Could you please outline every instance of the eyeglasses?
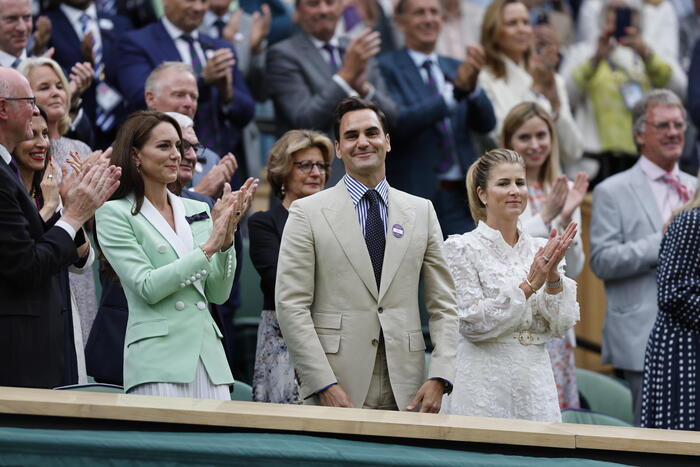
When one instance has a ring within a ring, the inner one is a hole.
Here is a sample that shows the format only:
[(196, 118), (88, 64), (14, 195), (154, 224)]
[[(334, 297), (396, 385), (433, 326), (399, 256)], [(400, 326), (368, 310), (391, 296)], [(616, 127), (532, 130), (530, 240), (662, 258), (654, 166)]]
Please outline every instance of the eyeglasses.
[(330, 168), (330, 164), (326, 164), (321, 162), (316, 162), (305, 161), (301, 162), (295, 162), (292, 164), (300, 169), (303, 173), (308, 174), (312, 171), (314, 167), (318, 169), (320, 173), (321, 172), (328, 172), (329, 168)]
[(0, 97), (8, 101), (27, 101), (31, 104), (33, 108), (36, 107), (36, 98), (34, 97)]
[(185, 139), (182, 139), (182, 147), (183, 151), (187, 151), (191, 149), (194, 151), (197, 156), (198, 156), (203, 152), (205, 148), (199, 143), (193, 143)]
[(670, 130), (672, 126), (675, 130), (682, 132), (686, 130), (687, 125), (685, 121), (672, 121), (674, 122), (666, 121), (654, 123), (647, 121), (647, 123), (657, 130), (664, 132)]

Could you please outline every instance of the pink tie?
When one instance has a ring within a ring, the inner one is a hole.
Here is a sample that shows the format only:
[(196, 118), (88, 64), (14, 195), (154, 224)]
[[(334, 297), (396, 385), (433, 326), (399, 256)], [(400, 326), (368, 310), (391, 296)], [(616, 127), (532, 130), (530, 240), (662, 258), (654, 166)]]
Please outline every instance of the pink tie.
[(676, 190), (678, 197), (683, 204), (689, 201), (691, 195), (688, 187), (680, 183), (678, 176), (676, 176), (670, 173), (663, 174), (663, 180), (673, 188)]

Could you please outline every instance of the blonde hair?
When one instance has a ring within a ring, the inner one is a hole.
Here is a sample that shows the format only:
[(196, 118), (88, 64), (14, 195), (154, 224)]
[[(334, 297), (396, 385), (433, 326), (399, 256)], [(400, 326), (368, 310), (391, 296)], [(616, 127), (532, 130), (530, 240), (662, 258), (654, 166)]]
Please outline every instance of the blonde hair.
[(551, 144), (551, 150), (549, 155), (544, 162), (537, 177), (539, 182), (548, 185), (552, 185), (561, 172), (560, 168), (558, 139), (553, 120), (547, 111), (538, 104), (534, 102), (522, 102), (512, 108), (504, 120), (500, 141), (500, 146), (508, 149), (512, 149), (511, 141), (515, 133), (529, 120), (536, 117), (542, 119), (547, 126), (550, 134)]
[(52, 59), (45, 57), (31, 57), (23, 61), (18, 68), (18, 72), (25, 76), (30, 83), (30, 88), (32, 83), (30, 75), (31, 71), (38, 67), (49, 66), (59, 79), (66, 95), (65, 112), (64, 117), (59, 120), (57, 128), (60, 135), (64, 135), (69, 130), (71, 121), (69, 112), (72, 96), (69, 83), (63, 71), (58, 63)]
[(481, 188), (484, 193), (487, 189), (488, 181), (491, 173), (494, 168), (502, 164), (517, 164), (525, 168), (525, 164), (521, 156), (514, 151), (507, 149), (495, 149), (485, 153), (470, 166), (466, 176), (466, 184), (469, 202), (469, 208), (473, 219), (477, 222), (486, 220), (486, 211), (485, 206), (479, 197), (477, 188)]
[[(267, 179), (270, 184), (274, 194), (282, 200), (284, 196), (284, 186), (293, 168), (293, 158), (295, 153), (308, 148), (315, 147), (319, 149), (326, 164), (330, 164), (333, 156), (333, 146), (331, 140), (323, 134), (316, 131), (303, 129), (299, 130), (291, 130), (285, 133), (272, 147), (269, 153), (267, 167)], [(326, 180), (330, 175), (330, 168), (326, 173)]]
[[(505, 63), (501, 57), (502, 51), (499, 43), (501, 30), (503, 26), (503, 11), (508, 4), (521, 3), (527, 7), (521, 0), (494, 0), (487, 8), (484, 14), (481, 30), (481, 44), (484, 50), (486, 67), (491, 71), (496, 78), (503, 78), (506, 72)], [(524, 65), (526, 69), (529, 67), (529, 61), (532, 51), (530, 47), (525, 53), (524, 58)]]

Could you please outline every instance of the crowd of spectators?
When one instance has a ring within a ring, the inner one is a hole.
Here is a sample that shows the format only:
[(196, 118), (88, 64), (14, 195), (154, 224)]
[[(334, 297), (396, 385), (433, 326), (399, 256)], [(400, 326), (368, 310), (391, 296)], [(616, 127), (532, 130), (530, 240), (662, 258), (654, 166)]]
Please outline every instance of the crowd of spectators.
[[(696, 283), (673, 276), (695, 274), (693, 267), (673, 263), (678, 254), (695, 258), (679, 232), (696, 233), (695, 173), (700, 165), (700, 2), (696, 0), (119, 0), (0, 0), (0, 208), (2, 260), (0, 347), (9, 359), (0, 369), (0, 384), (47, 388), (87, 382), (90, 376), (137, 393), (225, 397), (224, 387), (232, 382), (234, 315), (242, 300), (239, 280), (245, 236), (264, 296), (255, 360), (254, 400), (270, 402), (362, 403), (357, 385), (344, 392), (329, 377), (300, 381), (312, 370), (299, 348), (288, 348), (277, 315), (278, 256), (292, 203), (334, 186), (362, 184), (362, 149), (349, 150), (349, 140), (359, 140), (387, 158), (369, 179), (377, 199), (354, 201), (365, 238), (377, 201), (386, 238), (411, 238), (387, 208), (387, 187), (430, 200), (443, 238), (474, 232), (445, 243), (446, 259), (429, 265), (454, 274), (452, 311), (459, 317), (459, 358), (479, 358), (485, 336), (473, 313), (490, 314), (478, 302), (487, 296), (499, 312), (537, 292), (531, 281), (541, 279), (540, 307), (527, 308), (530, 318), (489, 328), (493, 339), (541, 326), (539, 364), (548, 355), (558, 399), (548, 392), (543, 411), (580, 407), (575, 378), (573, 323), (579, 311), (571, 291), (586, 263), (605, 284), (607, 304), (601, 357), (631, 384), (637, 425), (697, 429), (694, 417), (670, 415), (662, 394), (675, 384), (695, 384), (695, 375), (662, 366), (670, 351), (662, 344), (669, 329), (684, 333), (693, 346), (672, 351), (693, 356), (698, 343)], [(423, 386), (395, 388), (387, 406), (402, 408), (416, 395), (436, 409), (435, 387), (449, 394), (445, 410), (468, 414), (483, 401), (465, 400), (463, 384), (473, 384), (475, 367), (437, 373)], [(492, 210), (483, 198), (501, 164), (524, 172), (506, 176), (526, 202), (516, 217)], [(491, 296), (491, 288), (469, 289), (499, 268), (521, 276), (541, 258), (540, 242), (548, 242), (547, 268), (511, 290), (513, 297)], [(498, 246), (522, 251), (522, 262), (495, 262), (473, 245), (518, 231), (527, 239)], [(195, 243), (170, 250), (151, 236), (166, 231), (180, 236), (179, 214), (185, 215)], [(374, 345), (386, 360), (374, 370), (395, 376), (391, 338), (382, 326)], [(159, 316), (191, 305), (211, 311), (201, 321), (159, 322)], [(260, 177), (270, 186), (269, 210), (245, 218)], [(581, 204), (593, 189), (589, 259), (583, 255)], [(325, 309), (318, 318), (312, 306), (303, 331), (341, 329)], [(320, 262), (307, 278), (319, 291), (344, 278), (318, 276), (328, 264)], [(167, 176), (151, 166), (160, 151), (180, 158)], [(488, 165), (471, 193), (467, 174), (476, 162)], [(526, 409), (486, 413), (538, 419)], [(362, 106), (334, 114), (346, 98), (357, 98)], [(677, 403), (678, 411), (695, 412), (694, 397)], [(179, 336), (159, 348), (149, 337)], [(131, 221), (139, 212), (158, 232)], [(372, 256), (380, 298), (387, 294)], [(261, 152), (260, 131), (276, 142)], [(374, 388), (373, 361), (368, 363), (367, 384)], [(343, 360), (330, 350), (322, 338), (328, 361)], [(328, 217), (333, 205), (308, 211)], [(408, 332), (412, 352), (423, 343)], [(146, 263), (171, 275), (147, 273)], [(560, 244), (569, 248), (549, 264)], [(329, 246), (316, 238), (319, 253)], [(357, 324), (343, 315), (343, 327)], [(445, 354), (435, 360), (445, 370)]]

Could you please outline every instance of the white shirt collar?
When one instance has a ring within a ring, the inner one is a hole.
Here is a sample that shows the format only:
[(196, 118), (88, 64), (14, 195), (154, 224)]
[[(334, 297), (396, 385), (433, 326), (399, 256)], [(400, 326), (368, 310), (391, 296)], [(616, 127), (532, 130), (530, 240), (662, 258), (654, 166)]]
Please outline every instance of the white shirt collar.
[(314, 46), (318, 49), (320, 49), (327, 43), (337, 48), (339, 47), (339, 39), (337, 34), (335, 35), (327, 42), (322, 41), (307, 33)]
[(430, 54), (425, 54), (411, 49), (407, 49), (408, 54), (415, 64), (417, 68), (421, 68), (426, 60), (431, 60), (434, 65), (438, 65), (438, 54), (434, 51)]
[[(163, 16), (161, 19), (163, 25), (166, 31), (173, 41), (180, 39), (183, 34), (187, 34), (172, 23), (168, 20), (166, 16)], [(198, 41), (198, 33), (197, 28), (188, 34), (194, 39)]]
[(71, 24), (80, 24), (80, 19), (83, 14), (85, 14), (89, 17), (91, 21), (97, 21), (97, 11), (94, 3), (92, 3), (84, 10), (83, 10), (69, 6), (65, 3), (61, 3), (60, 7), (61, 11), (65, 14)]
[[(651, 180), (657, 180), (664, 176), (667, 172), (662, 168), (643, 155), (641, 155), (639, 163), (640, 167), (647, 177)], [(675, 176), (679, 176), (679, 168), (677, 163), (676, 163), (670, 173)]]
[(219, 17), (209, 10), (205, 13), (203, 21), (203, 26), (207, 29), (215, 28), (214, 24), (217, 19), (221, 18), (226, 25), (231, 17), (231, 12), (227, 11), (223, 16)]
[(23, 49), (19, 57), (10, 54), (0, 49), (0, 66), (7, 67), (11, 67), (15, 60), (18, 58), (21, 60), (25, 60), (27, 58), (27, 54), (26, 49)]
[(4, 146), (0, 144), (0, 156), (9, 166), (9, 164), (11, 160), (11, 156), (9, 152)]

